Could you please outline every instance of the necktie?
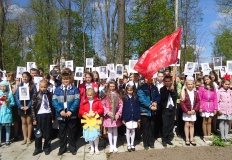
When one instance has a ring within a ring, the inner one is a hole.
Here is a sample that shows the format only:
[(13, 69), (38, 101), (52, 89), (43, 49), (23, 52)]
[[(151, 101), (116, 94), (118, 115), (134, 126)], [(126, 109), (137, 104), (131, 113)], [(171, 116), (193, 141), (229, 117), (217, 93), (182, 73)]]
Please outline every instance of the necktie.
[(44, 103), (44, 107), (47, 111), (48, 107), (48, 100), (46, 94), (43, 94)]
[(64, 102), (67, 102), (67, 86), (65, 86), (64, 95)]
[(152, 102), (152, 85), (149, 85), (150, 91), (150, 99)]

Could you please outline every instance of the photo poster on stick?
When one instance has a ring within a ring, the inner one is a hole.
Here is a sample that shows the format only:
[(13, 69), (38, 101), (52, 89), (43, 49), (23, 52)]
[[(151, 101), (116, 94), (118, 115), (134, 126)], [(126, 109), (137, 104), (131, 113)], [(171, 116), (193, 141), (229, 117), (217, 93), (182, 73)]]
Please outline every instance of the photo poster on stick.
[(179, 50), (178, 53), (178, 59), (176, 63), (169, 65), (172, 66), (180, 66), (180, 62), (181, 50)]
[(24, 86), (20, 87), (19, 88), (19, 100), (30, 100), (29, 88), (27, 85), (26, 87)]
[(23, 71), (24, 72), (26, 72), (26, 70), (27, 72), (26, 67), (17, 66), (16, 77), (17, 78), (22, 78)]
[(71, 69), (72, 72), (73, 70), (73, 60), (68, 60), (70, 61), (65, 61), (65, 67)]
[(86, 68), (92, 68), (93, 66), (93, 58), (86, 58)]
[(36, 68), (36, 63), (34, 62), (27, 62), (27, 70), (29, 73), (31, 68)]
[(129, 73), (138, 73), (138, 72), (134, 70), (134, 66), (135, 66), (138, 60), (129, 60)]
[(222, 57), (213, 57), (213, 60), (214, 70), (220, 70), (220, 69), (222, 65)]
[(185, 65), (184, 74), (186, 75), (193, 76), (196, 63), (192, 62), (187, 62)]
[(107, 64), (108, 70), (111, 71), (111, 70), (114, 71), (115, 70), (114, 67), (114, 63), (109, 63), (111, 64)]
[(199, 64), (197, 63), (195, 63), (194, 74), (199, 74), (200, 72), (199, 68)]
[(117, 77), (121, 79), (122, 77), (123, 79), (123, 73), (124, 69), (123, 64), (117, 64), (116, 67), (116, 73)]
[(49, 71), (53, 70), (54, 66), (57, 66), (55, 65), (50, 65)]
[(99, 66), (99, 75), (100, 79), (104, 79), (108, 78), (108, 71), (107, 66)]
[(220, 74), (222, 79), (227, 72), (227, 67), (226, 66), (222, 66), (220, 69)]
[(75, 72), (74, 80), (83, 80), (84, 68), (85, 67), (76, 67)]
[(211, 70), (208, 63), (201, 63), (202, 70), (203, 74), (203, 77), (205, 75), (209, 75), (209, 73)]
[(92, 70), (92, 72), (95, 71), (99, 73), (99, 67), (93, 67)]
[(230, 75), (232, 75), (232, 61), (227, 61), (227, 73)]
[(0, 72), (2, 73), (2, 78), (0, 79), (4, 80), (7, 80), (6, 75), (6, 70), (1, 70), (0, 68)]
[(114, 70), (110, 70), (109, 76), (109, 80), (115, 79), (114, 80), (116, 81), (117, 77), (116, 72)]
[(34, 77), (34, 83), (37, 89), (38, 92), (39, 90), (39, 85), (40, 81), (44, 78), (42, 77)]

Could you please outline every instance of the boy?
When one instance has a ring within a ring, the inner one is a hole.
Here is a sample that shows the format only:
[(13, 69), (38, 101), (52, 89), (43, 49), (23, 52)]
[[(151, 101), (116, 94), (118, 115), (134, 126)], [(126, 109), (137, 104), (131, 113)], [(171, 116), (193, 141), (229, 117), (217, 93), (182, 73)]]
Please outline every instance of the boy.
[(52, 105), (52, 93), (48, 91), (47, 92), (48, 82), (45, 80), (41, 80), (39, 86), (39, 92), (38, 92), (35, 94), (33, 94), (32, 105), (31, 111), (32, 110), (33, 125), (36, 125), (36, 128), (41, 130), (42, 134), (42, 136), (41, 137), (37, 138), (35, 138), (35, 150), (33, 154), (33, 156), (34, 156), (42, 152), (42, 137), (45, 139), (43, 149), (45, 153), (45, 155), (48, 155), (50, 152), (51, 135), (52, 123), (54, 121), (55, 113), (54, 107)]
[(174, 84), (172, 84), (172, 77), (170, 76), (165, 76), (164, 79), (164, 85), (160, 90), (161, 99), (160, 104), (162, 115), (163, 124), (162, 131), (162, 145), (167, 148), (167, 144), (172, 145), (174, 144), (170, 141), (172, 140), (174, 136), (173, 131), (174, 124), (175, 112), (177, 96), (176, 89), (174, 88)]
[[(67, 140), (69, 143), (69, 148), (70, 152), (74, 155), (76, 155), (76, 132), (77, 128), (76, 124), (77, 114), (77, 107), (79, 106), (80, 96), (79, 91), (75, 85), (74, 87), (71, 83), (72, 79), (71, 74), (67, 73), (63, 73), (62, 72), (61, 77), (62, 84), (55, 89), (52, 101), (52, 103), (56, 111), (56, 116), (58, 120), (59, 126), (60, 150), (59, 148), (58, 156), (59, 156), (66, 152)], [(67, 137), (68, 134), (68, 139)]]

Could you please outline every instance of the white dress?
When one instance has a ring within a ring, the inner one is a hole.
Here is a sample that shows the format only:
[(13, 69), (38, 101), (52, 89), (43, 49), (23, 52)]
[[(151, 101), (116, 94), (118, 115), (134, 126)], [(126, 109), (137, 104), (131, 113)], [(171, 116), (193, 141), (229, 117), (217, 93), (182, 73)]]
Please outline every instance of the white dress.
[[(182, 117), (183, 121), (196, 121), (196, 113), (192, 114), (192, 115), (185, 113), (184, 112)], [(190, 98), (191, 106), (191, 110), (193, 108), (194, 98), (194, 90), (191, 91), (187, 90), (187, 92)]]

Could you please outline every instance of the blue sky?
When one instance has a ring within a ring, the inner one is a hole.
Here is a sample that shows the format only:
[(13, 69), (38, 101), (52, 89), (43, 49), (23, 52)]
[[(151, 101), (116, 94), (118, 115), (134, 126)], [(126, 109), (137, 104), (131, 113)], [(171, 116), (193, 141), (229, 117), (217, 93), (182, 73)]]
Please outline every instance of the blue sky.
[[(201, 53), (200, 51), (201, 62), (208, 62), (212, 61), (212, 45), (214, 38), (213, 33), (215, 33), (217, 29), (217, 25), (223, 20), (221, 15), (217, 13), (217, 7), (215, 4), (215, 0), (200, 0), (199, 5), (199, 6), (202, 10), (203, 14), (203, 20), (200, 27), (197, 31), (198, 35), (197, 44), (201, 49), (202, 47)], [(25, 7), (29, 0), (13, 0), (13, 3), (15, 3), (19, 5), (21, 7)]]

